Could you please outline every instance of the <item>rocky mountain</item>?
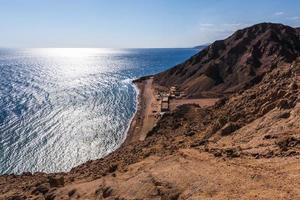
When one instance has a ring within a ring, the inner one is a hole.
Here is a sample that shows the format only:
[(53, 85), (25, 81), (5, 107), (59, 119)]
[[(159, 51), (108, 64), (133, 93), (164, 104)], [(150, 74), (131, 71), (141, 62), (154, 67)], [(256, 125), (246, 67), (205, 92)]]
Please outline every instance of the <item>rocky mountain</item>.
[(275, 68), (281, 63), (286, 62), (291, 63), (296, 57), (300, 55), (300, 45), (299, 34), (296, 29), (291, 27), (280, 24), (266, 23), (261, 23), (242, 30), (238, 30), (231, 36), (224, 40), (217, 41), (212, 44), (185, 62), (155, 76), (155, 81), (161, 85), (168, 86), (177, 85), (180, 89), (185, 91), (190, 97), (196, 97), (210, 95), (217, 95), (229, 93), (243, 89), (260, 81), (263, 75)]
[[(0, 175), (0, 199), (18, 200), (33, 199), (108, 199), (112, 200), (139, 199), (166, 199), (170, 200), (191, 199), (300, 199), (300, 178), (300, 70), (299, 39), (296, 29), (284, 25), (263, 23), (238, 31), (226, 40), (216, 42), (184, 63), (155, 76), (156, 83), (160, 83), (165, 86), (178, 85), (191, 97), (204, 95), (203, 91), (208, 91), (207, 95), (227, 95), (219, 99), (215, 105), (205, 108), (194, 104), (188, 104), (177, 107), (174, 111), (164, 114), (158, 121), (155, 126), (146, 136), (145, 140), (139, 140), (128, 143), (106, 157), (87, 162), (74, 168), (69, 172), (48, 174), (44, 173), (24, 173), (20, 175)], [(141, 82), (150, 77), (144, 77)]]
[(265, 75), (259, 83), (250, 88), (220, 100), (215, 106), (204, 108), (194, 105), (185, 105), (170, 113), (163, 116), (154, 129), (150, 132), (145, 140), (131, 143), (101, 159), (90, 161), (72, 169), (70, 172), (49, 174), (42, 173), (0, 176), (0, 199), (45, 199), (49, 200), (60, 199), (168, 199), (176, 200), (183, 199), (300, 199), (299, 189), (300, 127), (300, 59), (296, 59), (292, 64), (283, 64)]

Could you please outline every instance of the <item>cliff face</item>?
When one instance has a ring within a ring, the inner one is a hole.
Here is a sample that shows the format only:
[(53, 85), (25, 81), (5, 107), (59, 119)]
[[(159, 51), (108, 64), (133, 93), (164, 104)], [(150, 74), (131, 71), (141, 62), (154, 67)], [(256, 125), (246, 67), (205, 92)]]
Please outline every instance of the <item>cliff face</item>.
[(291, 63), (300, 53), (300, 43), (298, 31), (291, 27), (279, 24), (263, 23), (235, 32), (232, 36), (224, 40), (217, 41), (212, 44), (185, 62), (157, 75), (154, 80), (161, 85), (170, 86), (175, 85), (179, 86), (181, 90), (185, 90), (190, 97), (204, 96), (207, 92), (218, 95), (224, 93), (231, 93), (250, 86), (260, 81), (263, 75), (276, 67), (280, 63), (286, 62)]

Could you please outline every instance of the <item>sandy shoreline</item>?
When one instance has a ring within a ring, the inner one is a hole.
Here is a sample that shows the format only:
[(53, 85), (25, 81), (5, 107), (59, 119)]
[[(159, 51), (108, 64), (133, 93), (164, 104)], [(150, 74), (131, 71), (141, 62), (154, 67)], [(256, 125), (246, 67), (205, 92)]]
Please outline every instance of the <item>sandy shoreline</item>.
[(134, 114), (132, 119), (131, 119), (129, 127), (126, 133), (126, 137), (121, 147), (123, 147), (136, 140), (136, 133), (134, 136), (135, 131), (134, 130), (136, 125), (139, 120), (138, 120), (140, 115), (142, 114), (141, 107), (142, 98), (143, 88), (144, 88), (142, 83), (134, 83), (134, 84), (137, 89), (138, 93), (137, 95), (136, 110)]
[[(160, 117), (159, 118), (160, 112), (160, 103), (157, 99), (155, 94), (157, 93), (153, 84), (153, 77), (149, 76), (150, 77), (143, 77), (134, 81), (133, 82), (137, 88), (138, 92), (137, 102), (137, 106), (136, 111), (130, 123), (126, 136), (124, 143), (121, 146), (123, 147), (133, 142), (142, 141), (147, 137), (147, 133), (154, 127)], [(174, 99), (170, 100), (169, 107), (170, 105), (170, 111), (174, 111), (178, 106), (185, 104), (197, 104), (202, 107), (213, 106), (218, 99), (216, 98), (203, 98), (199, 99)]]
[(135, 81), (134, 82), (134, 83), (138, 90), (137, 105), (136, 111), (132, 119), (128, 130), (126, 136), (126, 138), (122, 146), (126, 146), (130, 143), (143, 140), (146, 138), (146, 134), (153, 128), (157, 120), (153, 115), (153, 111), (158, 109), (158, 103), (155, 98), (154, 94), (154, 90), (152, 86), (153, 77), (149, 77), (145, 79), (139, 79)]

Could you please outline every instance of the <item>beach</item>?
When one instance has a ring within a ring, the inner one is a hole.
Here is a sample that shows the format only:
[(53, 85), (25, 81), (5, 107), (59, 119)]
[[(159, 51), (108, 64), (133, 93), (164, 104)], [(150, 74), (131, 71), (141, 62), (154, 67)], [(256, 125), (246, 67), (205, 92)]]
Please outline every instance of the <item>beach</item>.
[[(147, 77), (143, 77), (134, 81), (133, 82), (137, 88), (138, 92), (137, 102), (137, 106), (135, 114), (130, 124), (125, 141), (122, 146), (125, 146), (132, 142), (143, 141), (147, 137), (147, 133), (154, 127), (161, 116), (161, 102), (156, 96), (160, 93), (158, 89), (160, 87), (153, 83), (153, 79), (152, 75)], [(170, 113), (173, 111), (179, 106), (187, 104), (195, 104), (201, 107), (206, 107), (214, 105), (218, 98), (201, 98), (195, 99), (179, 98), (177, 99), (175, 98), (170, 99), (168, 105)]]
[[(113, 96), (121, 100), (106, 106), (116, 112), (114, 105), (121, 106), (120, 116), (128, 115), (123, 126), (121, 147), (101, 158), (84, 162), (67, 172), (51, 173), (38, 173), (25, 172), (21, 174), (5, 174), (0, 177), (0, 199), (46, 199), (50, 200), (59, 199), (170, 199), (174, 200), (191, 199), (300, 199), (299, 181), (300, 137), (300, 41), (298, 37), (300, 30), (279, 24), (263, 23), (238, 31), (226, 39), (217, 41), (201, 52), (183, 63), (157, 74), (150, 71), (131, 77), (142, 77), (132, 82), (127, 80), (118, 82), (125, 94), (129, 94), (127, 98), (120, 98), (119, 92)], [(68, 137), (58, 150), (68, 149), (68, 144), (73, 144)], [(142, 72), (142, 66), (156, 66), (155, 64), (136, 65), (137, 72)], [(133, 108), (126, 111), (121, 103), (127, 102)], [(110, 117), (106, 122), (115, 125), (117, 117)], [(59, 160), (66, 163), (67, 159), (58, 155)], [(21, 167), (25, 169), (22, 160), (17, 160)], [(106, 123), (101, 124), (98, 120), (95, 124), (105, 127)], [(54, 151), (47, 151), (46, 159)], [(94, 150), (93, 146), (89, 145), (87, 150)], [(108, 87), (109, 95), (114, 87)], [(57, 160), (53, 159), (50, 164), (56, 164)], [(143, 74), (154, 74), (148, 77)]]
[(122, 145), (126, 145), (132, 142), (141, 141), (145, 139), (148, 133), (154, 126), (158, 119), (157, 114), (159, 114), (159, 101), (156, 100), (155, 95), (155, 91), (153, 85), (153, 79), (154, 78), (150, 77), (146, 79), (139, 79), (134, 82), (138, 90), (137, 105), (136, 112), (131, 122), (129, 129), (127, 133), (127, 137)]

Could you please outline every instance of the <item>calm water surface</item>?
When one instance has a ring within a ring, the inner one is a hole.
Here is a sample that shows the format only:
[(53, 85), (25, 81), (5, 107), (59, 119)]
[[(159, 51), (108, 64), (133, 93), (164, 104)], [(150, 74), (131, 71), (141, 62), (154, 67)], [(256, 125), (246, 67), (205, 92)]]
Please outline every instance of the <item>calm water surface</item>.
[(0, 174), (7, 173), (20, 173), (26, 171), (40, 171), (49, 172), (66, 171), (79, 164), (91, 159), (96, 159), (106, 155), (117, 148), (124, 141), (129, 122), (134, 113), (136, 104), (136, 91), (131, 81), (137, 77), (157, 73), (183, 61), (199, 51), (195, 49), (17, 49), (0, 49)]

